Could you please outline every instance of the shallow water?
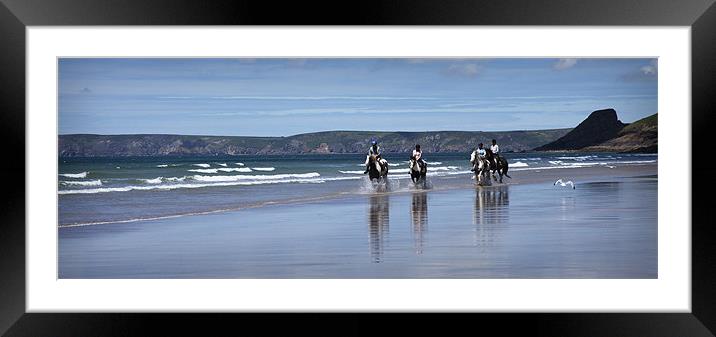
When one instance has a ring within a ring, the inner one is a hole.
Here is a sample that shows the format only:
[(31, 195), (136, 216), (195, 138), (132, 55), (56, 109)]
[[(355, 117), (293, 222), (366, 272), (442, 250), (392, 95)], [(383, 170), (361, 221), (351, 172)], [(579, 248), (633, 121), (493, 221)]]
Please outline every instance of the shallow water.
[[(59, 165), (58, 188), (58, 210), (60, 226), (128, 221), (252, 207), (273, 202), (283, 203), (303, 198), (313, 199), (343, 195), (360, 195), (366, 192), (362, 163), (366, 159), (364, 155), (345, 154), (339, 155), (248, 156), (222, 157), (199, 157), (61, 158)], [(618, 154), (540, 153), (504, 153), (510, 164), (510, 173), (514, 175), (569, 169), (573, 171), (592, 168), (608, 169), (642, 165), (655, 165), (657, 155)], [(469, 154), (442, 153), (426, 154), (425, 158), (428, 162), (428, 175), (437, 188), (459, 185), (466, 187), (472, 184), (469, 168)], [(407, 154), (385, 154), (390, 164), (389, 179), (394, 190), (409, 184)]]
[(576, 189), (556, 187), (549, 183), (387, 193), (350, 194), (329, 199), (167, 219), (59, 229), (59, 278), (657, 278), (657, 178), (642, 175), (636, 178), (618, 177), (579, 181)]

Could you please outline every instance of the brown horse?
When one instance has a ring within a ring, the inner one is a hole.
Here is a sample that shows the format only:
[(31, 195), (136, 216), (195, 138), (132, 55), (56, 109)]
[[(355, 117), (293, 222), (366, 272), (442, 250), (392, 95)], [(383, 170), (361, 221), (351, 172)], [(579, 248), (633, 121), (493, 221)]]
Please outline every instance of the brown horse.
[(499, 176), (499, 182), (502, 183), (503, 179), (502, 180), (503, 175), (509, 178), (512, 178), (507, 174), (509, 167), (508, 163), (505, 158), (501, 156), (498, 158), (490, 149), (486, 149), (486, 154), (485, 158), (489, 161), (489, 170), (495, 179), (495, 171)]

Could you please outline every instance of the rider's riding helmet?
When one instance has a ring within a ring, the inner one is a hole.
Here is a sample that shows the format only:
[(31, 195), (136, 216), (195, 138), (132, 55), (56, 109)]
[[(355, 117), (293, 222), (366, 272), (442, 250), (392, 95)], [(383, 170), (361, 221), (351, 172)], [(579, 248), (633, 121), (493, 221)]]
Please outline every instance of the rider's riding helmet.
[(377, 145), (377, 140), (373, 139), (372, 141), (371, 139), (371, 145)]
[(478, 148), (482, 148), (483, 147), (483, 143), (479, 143), (478, 146)]
[(492, 144), (496, 144), (496, 140), (494, 139), (492, 139)]
[(416, 148), (415, 146), (416, 150), (420, 150), (420, 145), (418, 144), (416, 144)]

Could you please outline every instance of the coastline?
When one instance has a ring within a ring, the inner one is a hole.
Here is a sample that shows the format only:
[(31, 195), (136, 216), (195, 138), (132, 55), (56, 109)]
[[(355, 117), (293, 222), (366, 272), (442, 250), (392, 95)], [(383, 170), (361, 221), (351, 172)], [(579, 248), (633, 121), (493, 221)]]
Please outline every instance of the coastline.
[[(277, 200), (261, 201), (203, 211), (156, 216), (152, 217), (80, 223), (57, 224), (59, 229), (78, 227), (107, 225), (127, 223), (147, 222), (186, 217), (190, 217), (230, 212), (267, 207), (275, 207), (285, 205), (296, 205), (342, 199), (359, 198), (375, 194), (406, 194), (418, 191), (430, 192), (471, 189), (477, 188), (472, 174), (457, 174), (452, 176), (428, 177), (431, 187), (423, 190), (415, 189), (409, 179), (402, 178), (398, 179), (394, 178), (390, 180), (398, 187), (391, 191), (377, 192), (372, 188), (363, 186), (356, 190), (354, 185), (367, 182), (356, 180), (347, 180), (344, 186), (354, 186), (351, 190), (338, 191), (331, 193), (319, 195), (297, 196)], [(548, 183), (552, 184), (558, 179), (572, 180), (577, 186), (583, 181), (607, 180), (622, 177), (652, 175), (657, 175), (658, 164), (654, 163), (610, 168), (606, 166), (586, 167), (526, 169), (518, 168), (508, 172), (512, 178), (503, 177), (503, 184), (496, 181), (490, 186), (481, 186), (486, 189), (508, 186)]]

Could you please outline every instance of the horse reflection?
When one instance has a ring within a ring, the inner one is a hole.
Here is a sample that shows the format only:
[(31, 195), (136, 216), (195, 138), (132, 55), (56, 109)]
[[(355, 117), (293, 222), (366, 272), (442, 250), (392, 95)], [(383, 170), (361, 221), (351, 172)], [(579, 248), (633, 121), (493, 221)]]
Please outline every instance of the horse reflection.
[(508, 220), (509, 198), (509, 187), (504, 185), (493, 187), (487, 187), (477, 186), (476, 191), (473, 218), (473, 222), (476, 226), (475, 231), (475, 243), (484, 245), (493, 242), (496, 228), (494, 225), (503, 223)]
[(371, 256), (372, 261), (379, 264), (382, 260), (384, 239), (388, 232), (389, 226), (389, 197), (386, 193), (381, 195), (374, 195), (370, 197), (370, 205), (368, 217), (369, 219), (369, 240)]
[(423, 192), (417, 192), (412, 195), (411, 213), (412, 225), (414, 244), (414, 248), (417, 254), (421, 254), (423, 250), (424, 235), (427, 230), (428, 221), (427, 210), (427, 193)]
[(474, 224), (495, 224), (507, 221), (509, 201), (509, 187), (504, 185), (500, 186), (494, 187), (485, 187), (479, 186), (476, 188), (476, 192), (474, 212)]

